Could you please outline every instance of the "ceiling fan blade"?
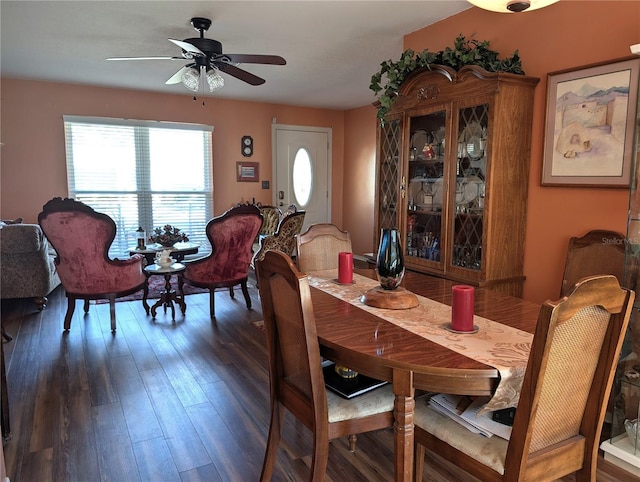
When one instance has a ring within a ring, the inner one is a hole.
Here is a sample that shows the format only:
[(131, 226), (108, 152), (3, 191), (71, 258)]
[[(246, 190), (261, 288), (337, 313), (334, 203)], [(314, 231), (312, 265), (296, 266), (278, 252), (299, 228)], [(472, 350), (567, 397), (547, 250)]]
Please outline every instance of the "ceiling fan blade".
[(185, 51), (204, 56), (205, 55), (200, 49), (193, 45), (187, 42), (182, 41), (170, 38), (168, 40), (172, 42), (178, 46)]
[(188, 65), (183, 67), (165, 82), (165, 84), (176, 84), (181, 82), (182, 80), (182, 76), (186, 70), (187, 70), (192, 66)]
[(272, 55), (243, 54), (224, 54), (224, 58), (225, 57), (229, 58), (232, 63), (248, 63), (261, 64), (282, 65), (286, 65), (286, 60), (280, 56)]
[(140, 60), (178, 60), (185, 61), (185, 57), (110, 57), (112, 58), (108, 58), (105, 60), (117, 61)]
[(247, 83), (251, 85), (260, 85), (265, 83), (265, 80), (257, 76), (235, 66), (225, 62), (214, 62), (214, 64), (218, 69)]

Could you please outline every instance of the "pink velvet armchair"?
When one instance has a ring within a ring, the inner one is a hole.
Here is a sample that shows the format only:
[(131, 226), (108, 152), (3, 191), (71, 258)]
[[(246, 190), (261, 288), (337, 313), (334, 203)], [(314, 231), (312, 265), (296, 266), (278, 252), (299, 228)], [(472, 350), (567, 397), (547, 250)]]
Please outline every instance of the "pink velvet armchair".
[(258, 208), (253, 205), (241, 205), (230, 209), (221, 215), (210, 220), (206, 227), (206, 234), (212, 246), (212, 252), (206, 257), (189, 262), (183, 276), (185, 282), (197, 287), (208, 288), (210, 295), (210, 317), (215, 319), (215, 300), (214, 293), (216, 288), (229, 288), (232, 299), (234, 295), (233, 287), (240, 284), (248, 309), (252, 308), (247, 286), (248, 275), (253, 253), (252, 244), (262, 225), (263, 218)]
[(126, 259), (109, 259), (108, 252), (117, 232), (115, 222), (105, 214), (97, 212), (87, 205), (72, 199), (54, 198), (45, 204), (38, 217), (38, 221), (45, 235), (57, 253), (56, 263), (57, 271), (68, 300), (68, 306), (64, 322), (65, 331), (69, 330), (77, 299), (84, 299), (84, 312), (89, 312), (89, 300), (109, 299), (110, 308), (111, 331), (116, 331), (115, 299), (143, 289), (146, 285), (146, 279), (142, 270), (143, 256), (138, 254)]

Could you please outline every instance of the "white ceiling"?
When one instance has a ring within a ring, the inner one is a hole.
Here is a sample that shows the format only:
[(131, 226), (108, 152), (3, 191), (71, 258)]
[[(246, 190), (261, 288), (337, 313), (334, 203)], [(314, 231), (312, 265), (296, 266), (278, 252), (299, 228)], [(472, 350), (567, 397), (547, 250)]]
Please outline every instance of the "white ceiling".
[(267, 80), (262, 86), (252, 86), (227, 75), (225, 87), (210, 96), (325, 108), (346, 109), (367, 105), (375, 100), (369, 86), (371, 75), (378, 71), (381, 61), (400, 58), (403, 36), (470, 7), (465, 0), (388, 1), (379, 0), (305, 1), (106, 1), (14, 1), (0, 0), (0, 71), (3, 77), (56, 81), (192, 95), (182, 84), (165, 85), (165, 81), (187, 62), (166, 60), (114, 62), (106, 61), (106, 57), (147, 56), (180, 56), (180, 49), (166, 38), (182, 39), (199, 36), (190, 24), (190, 18), (197, 16), (210, 18), (214, 22), (205, 36), (223, 42), (223, 53), (280, 55), (288, 61), (286, 66), (244, 64), (239, 66)]

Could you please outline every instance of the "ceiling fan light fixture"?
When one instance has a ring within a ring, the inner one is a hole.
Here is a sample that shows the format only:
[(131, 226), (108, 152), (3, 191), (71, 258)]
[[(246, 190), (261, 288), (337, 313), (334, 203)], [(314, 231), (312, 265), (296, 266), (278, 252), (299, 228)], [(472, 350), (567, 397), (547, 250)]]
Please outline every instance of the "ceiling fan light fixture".
[(224, 78), (220, 74), (217, 69), (212, 68), (207, 70), (206, 75), (206, 79), (209, 86), (210, 93), (223, 87), (224, 85)]
[(468, 0), (469, 3), (480, 8), (491, 11), (503, 13), (517, 13), (525, 11), (530, 11), (543, 8), (557, 2), (559, 0)]
[(183, 74), (181, 80), (184, 86), (189, 89), (195, 92), (198, 90), (199, 82), (199, 74), (198, 70), (192, 67), (186, 70)]
[(286, 65), (285, 59), (276, 55), (252, 54), (223, 54), (222, 44), (216, 40), (205, 37), (204, 32), (208, 30), (211, 25), (211, 20), (203, 17), (194, 17), (190, 20), (193, 26), (199, 33), (199, 37), (180, 40), (171, 38), (167, 39), (181, 49), (182, 57), (128, 57), (112, 58), (108, 60), (180, 60), (185, 59), (189, 62), (164, 83), (170, 85), (182, 83), (185, 87), (194, 92), (199, 91), (201, 80), (203, 90), (205, 79), (211, 92), (224, 86), (224, 79), (220, 74), (220, 70), (250, 85), (256, 86), (264, 84), (266, 80), (239, 67), (238, 64), (245, 64)]

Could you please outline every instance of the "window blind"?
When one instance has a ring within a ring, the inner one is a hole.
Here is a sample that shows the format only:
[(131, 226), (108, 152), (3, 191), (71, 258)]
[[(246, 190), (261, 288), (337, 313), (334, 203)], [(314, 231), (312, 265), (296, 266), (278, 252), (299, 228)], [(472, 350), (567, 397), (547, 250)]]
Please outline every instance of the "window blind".
[(116, 222), (117, 232), (109, 253), (112, 258), (128, 255), (129, 248), (136, 245), (136, 230), (141, 225), (148, 237), (154, 227), (161, 227), (167, 224), (180, 228), (194, 242), (202, 244), (198, 253), (208, 253), (211, 248), (205, 234), (205, 226), (213, 215), (213, 202), (211, 140), (213, 127), (204, 125), (91, 117), (64, 116), (67, 170), (69, 197), (82, 201), (97, 211), (108, 215)]

